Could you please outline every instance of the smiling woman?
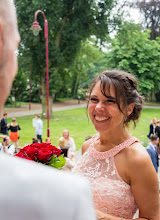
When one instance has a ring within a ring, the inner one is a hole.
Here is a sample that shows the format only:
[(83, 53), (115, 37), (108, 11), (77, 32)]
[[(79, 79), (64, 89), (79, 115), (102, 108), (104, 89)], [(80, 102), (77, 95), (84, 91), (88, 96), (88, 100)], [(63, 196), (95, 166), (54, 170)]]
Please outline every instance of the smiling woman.
[(88, 110), (90, 118), (95, 128), (99, 132), (94, 137), (83, 144), (83, 148), (88, 149), (80, 159), (73, 170), (73, 172), (88, 178), (92, 189), (94, 204), (98, 220), (99, 219), (109, 220), (132, 219), (138, 208), (140, 212), (139, 220), (155, 220), (159, 219), (159, 200), (158, 179), (155, 170), (145, 149), (139, 142), (137, 138), (131, 136), (127, 129), (129, 123), (133, 121), (136, 127), (136, 122), (140, 115), (142, 108), (143, 98), (137, 91), (137, 79), (132, 75), (123, 71), (113, 70), (111, 71), (106, 71), (96, 77), (93, 81), (90, 88), (90, 95), (88, 105)]

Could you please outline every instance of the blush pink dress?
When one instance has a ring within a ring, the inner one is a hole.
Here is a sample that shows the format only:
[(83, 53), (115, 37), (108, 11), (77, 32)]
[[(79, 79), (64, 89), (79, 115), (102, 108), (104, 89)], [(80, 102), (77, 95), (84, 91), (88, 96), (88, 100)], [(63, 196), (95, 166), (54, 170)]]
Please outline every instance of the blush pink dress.
[(92, 142), (88, 150), (79, 160), (76, 165), (73, 169), (73, 173), (84, 176), (89, 180), (92, 191), (93, 198), (94, 204), (95, 209), (97, 209), (105, 213), (119, 217), (127, 218), (128, 219), (132, 219), (137, 210), (137, 206), (133, 195), (131, 189), (130, 185), (124, 182), (118, 173), (115, 165), (114, 156), (120, 152), (123, 149), (138, 141), (134, 136), (124, 142), (108, 151), (104, 152), (100, 152), (94, 149), (94, 142), (99, 139), (99, 134), (97, 134), (92, 138)]

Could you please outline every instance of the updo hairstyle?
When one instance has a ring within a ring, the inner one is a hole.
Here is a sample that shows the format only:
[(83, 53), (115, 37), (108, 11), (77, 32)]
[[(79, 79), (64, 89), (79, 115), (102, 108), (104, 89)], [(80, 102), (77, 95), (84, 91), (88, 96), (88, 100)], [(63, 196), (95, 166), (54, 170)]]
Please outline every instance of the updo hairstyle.
[[(124, 71), (114, 70), (107, 71), (109, 70), (106, 71), (98, 75), (92, 82), (89, 89), (89, 99), (90, 101), (90, 96), (95, 85), (100, 81), (100, 85), (101, 93), (106, 97), (110, 96), (110, 90), (111, 86), (113, 86), (115, 90), (116, 102), (121, 112), (124, 114), (125, 118), (124, 124), (127, 128), (129, 126), (129, 122), (133, 120), (134, 126), (135, 128), (136, 126), (136, 122), (138, 119), (140, 115), (144, 98), (139, 94), (137, 90), (137, 86), (138, 86), (136, 78), (131, 74)], [(125, 116), (125, 108), (132, 103), (136, 104), (135, 105), (133, 111), (129, 116)]]

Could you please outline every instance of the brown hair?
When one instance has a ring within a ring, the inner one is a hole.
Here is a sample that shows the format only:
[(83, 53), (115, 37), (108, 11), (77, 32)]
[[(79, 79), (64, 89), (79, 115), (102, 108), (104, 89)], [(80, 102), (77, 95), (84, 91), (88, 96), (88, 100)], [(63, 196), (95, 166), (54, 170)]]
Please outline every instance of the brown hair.
[(153, 141), (154, 141), (158, 139), (158, 136), (155, 134), (151, 134), (150, 138), (152, 142)]
[[(129, 126), (129, 122), (133, 120), (134, 126), (135, 128), (136, 126), (136, 121), (139, 117), (142, 109), (142, 106), (144, 98), (139, 94), (137, 90), (137, 86), (138, 86), (136, 78), (131, 74), (123, 71), (115, 70), (109, 70), (100, 74), (93, 80), (89, 89), (89, 99), (90, 101), (90, 96), (95, 85), (99, 82), (100, 82), (100, 86), (101, 92), (104, 96), (108, 98), (108, 95), (110, 95), (110, 87), (113, 86), (115, 90), (116, 102), (120, 110), (123, 114), (125, 114), (121, 107), (125, 108), (128, 105), (132, 103), (136, 104), (135, 105), (132, 113), (128, 116), (124, 122), (124, 126)], [(106, 95), (106, 88), (108, 93)], [(122, 107), (121, 106), (121, 101), (122, 103)]]

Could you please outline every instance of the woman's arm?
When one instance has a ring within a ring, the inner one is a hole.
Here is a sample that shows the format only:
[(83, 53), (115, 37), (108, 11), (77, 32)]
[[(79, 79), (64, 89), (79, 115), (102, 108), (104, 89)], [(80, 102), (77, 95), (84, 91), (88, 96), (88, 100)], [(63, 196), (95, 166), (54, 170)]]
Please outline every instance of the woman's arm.
[(141, 218), (145, 218), (148, 220), (159, 220), (160, 218), (159, 195), (159, 185), (158, 176), (153, 165), (149, 156), (145, 148), (139, 144), (137, 142), (134, 147), (132, 153), (128, 159), (128, 175), (130, 179), (131, 184), (131, 188), (136, 202), (139, 209), (139, 215)]
[[(97, 220), (133, 220), (131, 219), (126, 219), (122, 217), (118, 217), (107, 214), (105, 214), (98, 210), (95, 211), (96, 213)], [(147, 220), (149, 219), (143, 218), (137, 218), (137, 220)]]

